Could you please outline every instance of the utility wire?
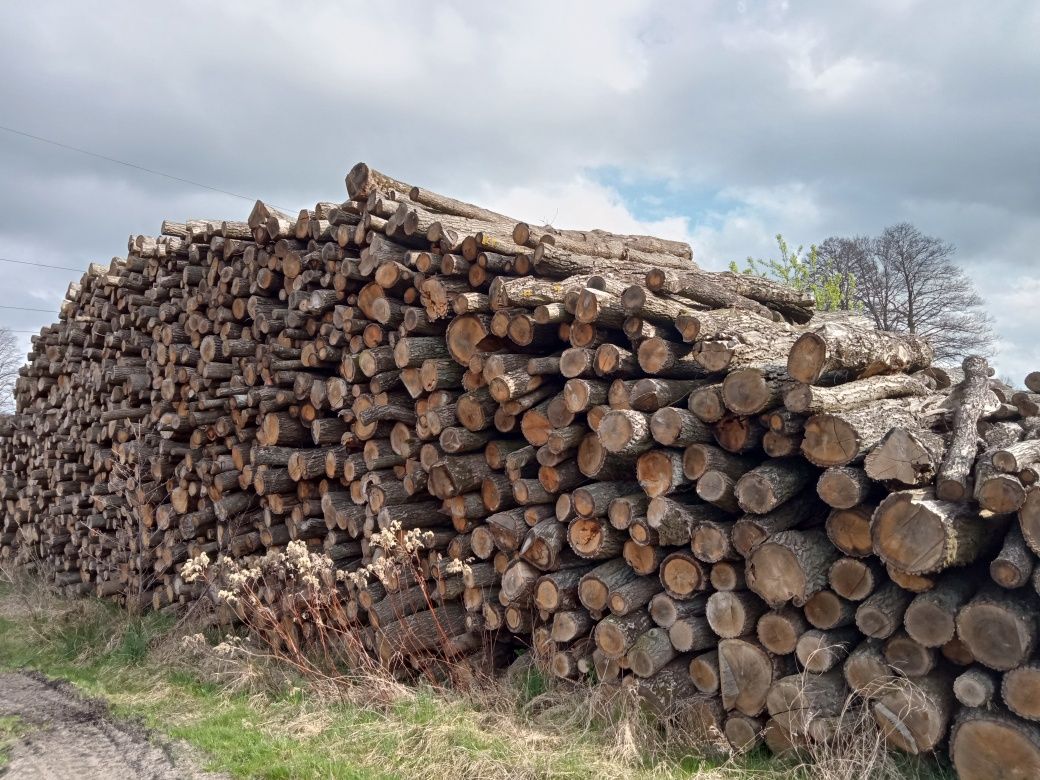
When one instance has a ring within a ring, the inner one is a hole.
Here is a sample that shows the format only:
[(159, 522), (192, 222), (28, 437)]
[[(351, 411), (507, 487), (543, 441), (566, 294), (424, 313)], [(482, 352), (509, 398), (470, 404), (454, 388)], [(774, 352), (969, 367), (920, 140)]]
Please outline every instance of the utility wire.
[[(99, 159), (158, 176), (229, 196), (252, 202), (256, 199), (209, 185), (154, 169), (60, 142), (6, 126), (0, 125), (0, 130), (16, 135)], [(274, 206), (283, 210), (282, 207)]]
[(0, 309), (8, 309), (25, 311), (40, 312), (55, 314), (58, 313), (53, 309), (34, 308), (5, 305), (0, 305)]
[(73, 271), (77, 271), (82, 273), (86, 271), (86, 269), (70, 267), (20, 260), (5, 258), (0, 257), (0, 262), (10, 263), (47, 268)]

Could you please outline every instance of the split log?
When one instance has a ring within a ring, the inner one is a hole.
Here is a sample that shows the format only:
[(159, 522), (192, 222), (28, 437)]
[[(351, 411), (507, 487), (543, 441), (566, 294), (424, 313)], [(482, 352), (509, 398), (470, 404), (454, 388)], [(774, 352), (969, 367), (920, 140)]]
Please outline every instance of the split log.
[(865, 456), (864, 469), (872, 480), (896, 486), (915, 487), (927, 485), (933, 481), (944, 456), (946, 444), (943, 438), (938, 434), (926, 429), (910, 429), (895, 427), (888, 431), (877, 445)]
[(971, 492), (968, 482), (978, 449), (978, 422), (992, 396), (989, 383), (990, 369), (986, 360), (977, 356), (968, 356), (962, 364), (966, 379), (958, 386), (959, 403), (954, 413), (952, 438), (936, 476), (936, 495), (942, 500), (963, 501)]

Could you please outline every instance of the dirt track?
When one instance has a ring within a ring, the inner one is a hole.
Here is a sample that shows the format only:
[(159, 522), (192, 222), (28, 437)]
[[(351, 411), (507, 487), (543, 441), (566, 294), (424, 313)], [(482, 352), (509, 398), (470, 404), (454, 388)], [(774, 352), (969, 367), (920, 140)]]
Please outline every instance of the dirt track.
[(111, 780), (217, 780), (225, 776), (201, 771), (183, 749), (156, 741), (142, 728), (113, 719), (103, 703), (83, 698), (67, 683), (49, 681), (38, 674), (20, 673), (0, 674), (0, 716), (17, 716), (29, 727), (26, 735), (13, 746), (7, 766), (0, 770), (0, 777), (21, 780)]

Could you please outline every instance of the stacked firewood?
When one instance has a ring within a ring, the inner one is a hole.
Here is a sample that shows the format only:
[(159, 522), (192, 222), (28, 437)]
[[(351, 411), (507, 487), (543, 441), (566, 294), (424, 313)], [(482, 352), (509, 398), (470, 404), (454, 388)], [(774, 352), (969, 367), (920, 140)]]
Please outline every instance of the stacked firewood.
[[(337, 618), (355, 628), (373, 654), (385, 662), (426, 652), (466, 655), (486, 637), (526, 642), (560, 678), (588, 676), (633, 689), (655, 708), (719, 731), (741, 750), (763, 741), (778, 753), (832, 740), (848, 725), (848, 700), (863, 701), (893, 747), (917, 754), (948, 747), (963, 777), (1040, 774), (1040, 667), (1035, 661), (1040, 581), (1040, 372), (1018, 393), (993, 378), (985, 360), (970, 357), (959, 370), (934, 366), (929, 345), (917, 337), (879, 332), (855, 314), (816, 313), (812, 296), (761, 278), (698, 270), (688, 245), (650, 237), (538, 227), (401, 182), (360, 164), (347, 175), (348, 199), (289, 216), (258, 202), (246, 221), (164, 223), (160, 237), (132, 236), (126, 257), (92, 269), (68, 291), (59, 322), (40, 331), (17, 385), (18, 414), (0, 424), (1, 554), (35, 567), (73, 593), (95, 593), (157, 608), (220, 595), (181, 576), (182, 564), (203, 552), (247, 562), (295, 541), (328, 555), (338, 572), (353, 573), (388, 556), (383, 532), (425, 534), (420, 567), (368, 580), (330, 577), (347, 607)], [(263, 595), (274, 615), (292, 616), (292, 593), (271, 586)]]

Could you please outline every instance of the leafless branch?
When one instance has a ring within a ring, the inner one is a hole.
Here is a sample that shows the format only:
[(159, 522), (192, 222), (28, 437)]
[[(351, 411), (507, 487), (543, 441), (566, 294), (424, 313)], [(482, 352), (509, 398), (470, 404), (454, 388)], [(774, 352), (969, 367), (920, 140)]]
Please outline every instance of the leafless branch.
[(926, 235), (908, 222), (887, 227), (879, 237), (829, 238), (819, 247), (820, 257), (839, 271), (851, 274), (856, 280), (854, 296), (879, 329), (920, 334), (930, 341), (939, 360), (956, 361), (969, 353), (984, 354), (991, 352), (994, 340), (991, 317), (984, 309), (984, 301), (962, 269), (952, 259), (956, 248), (938, 238)]

